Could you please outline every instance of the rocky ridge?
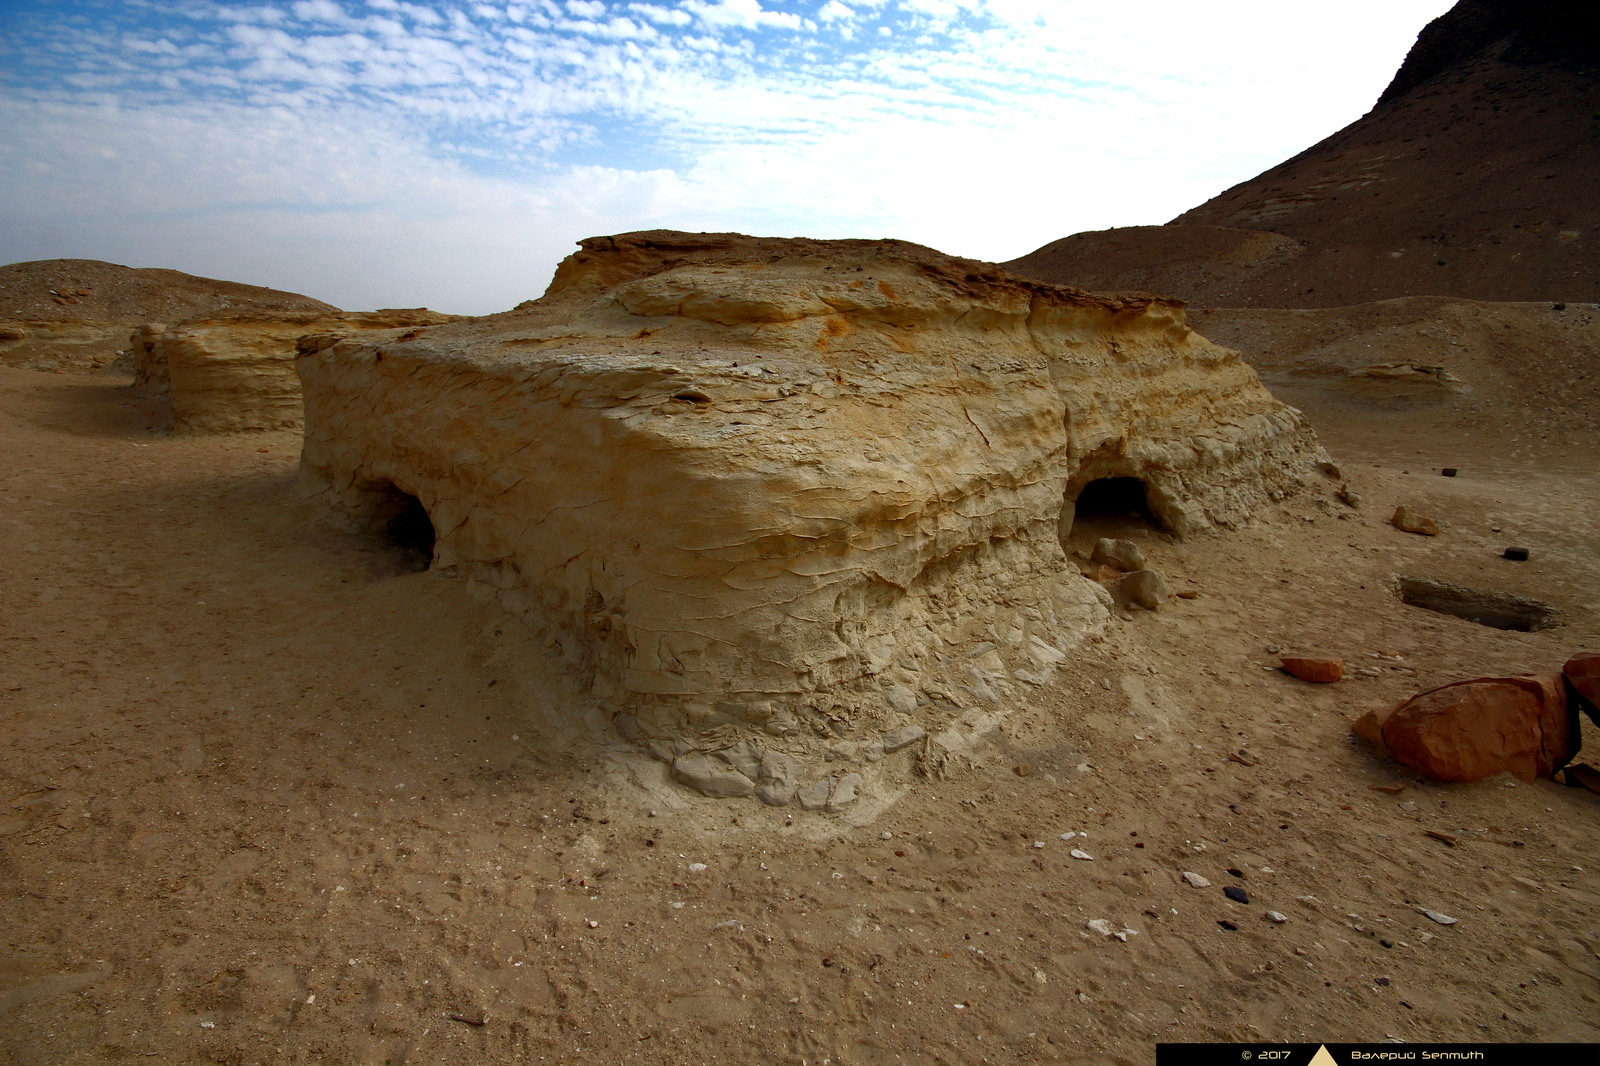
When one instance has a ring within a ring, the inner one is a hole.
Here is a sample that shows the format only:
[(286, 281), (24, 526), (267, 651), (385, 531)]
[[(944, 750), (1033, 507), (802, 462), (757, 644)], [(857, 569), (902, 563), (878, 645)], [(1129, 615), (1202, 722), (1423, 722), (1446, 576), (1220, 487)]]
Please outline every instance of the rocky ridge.
[(176, 323), (199, 317), (253, 313), (338, 313), (334, 306), (302, 295), (251, 285), (194, 276), (174, 270), (126, 267), (96, 260), (61, 259), (13, 263), (0, 267), (0, 363), (21, 368), (78, 372), (97, 370), (112, 364), (126, 349), (130, 329), (144, 323)]

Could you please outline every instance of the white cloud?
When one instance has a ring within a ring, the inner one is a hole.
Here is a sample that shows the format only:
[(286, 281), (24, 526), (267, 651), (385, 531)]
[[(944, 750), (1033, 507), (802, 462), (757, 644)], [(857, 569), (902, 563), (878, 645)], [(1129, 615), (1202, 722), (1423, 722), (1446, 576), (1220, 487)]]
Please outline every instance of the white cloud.
[(310, 22), (340, 22), (345, 20), (346, 15), (343, 9), (331, 0), (298, 0), (292, 6), (293, 14), (299, 19)]
[(662, 25), (685, 26), (693, 21), (693, 16), (687, 12), (676, 8), (666, 8), (655, 4), (633, 3), (629, 7), (652, 21)]
[(837, 0), (830, 0), (818, 11), (817, 16), (820, 20), (827, 22), (839, 20), (852, 20), (855, 16), (855, 12), (849, 7)]
[(705, 24), (714, 27), (737, 27), (753, 29), (763, 26), (772, 26), (790, 29), (798, 29), (801, 21), (797, 14), (765, 10), (757, 0), (682, 0), (681, 8), (692, 14)]

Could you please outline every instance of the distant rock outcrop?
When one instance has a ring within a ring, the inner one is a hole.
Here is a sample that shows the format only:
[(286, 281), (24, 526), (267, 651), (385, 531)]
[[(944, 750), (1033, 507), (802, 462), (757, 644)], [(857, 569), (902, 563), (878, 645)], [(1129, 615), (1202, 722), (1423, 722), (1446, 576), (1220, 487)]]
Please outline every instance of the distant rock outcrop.
[[(1118, 299), (1024, 281), (995, 268), (900, 242), (791, 240), (654, 232), (590, 239), (560, 266), (546, 295), (511, 312), (419, 331), (354, 336), (310, 350), (298, 361), (306, 399), (304, 482), (360, 524), (383, 529), (418, 507), (432, 523), (435, 564), (461, 573), (539, 623), (624, 713), (619, 729), (674, 762), (686, 759), (683, 738), (847, 734), (864, 724), (891, 731), (920, 706), (931, 716), (1044, 681), (1074, 643), (1107, 621), (1109, 596), (1070, 566), (1061, 546), (1080, 490), (1097, 478), (1141, 479), (1150, 512), (1179, 535), (1240, 522), (1268, 500), (1297, 489), (1325, 457), (1298, 412), (1273, 400), (1237, 355), (1191, 332), (1179, 305), (1156, 299)], [(679, 779), (710, 771), (690, 760)]]
[(210, 431), (300, 428), (303, 409), (295, 364), (300, 339), (310, 334), (323, 343), (369, 330), (438, 325), (456, 318), (422, 309), (408, 310), (389, 309), (371, 312), (257, 314), (237, 317), (198, 319), (170, 328), (149, 324), (139, 327), (128, 340), (133, 356), (136, 388), (150, 401), (156, 427)]
[(1464, 0), (1427, 26), (1373, 111), (1313, 147), (1162, 226), (1079, 233), (1005, 265), (1019, 273), (1055, 282), (1160, 292), (1206, 306), (1321, 308), (1424, 294), (1496, 301), (1600, 301), (1600, 200), (1592, 192), (1600, 165), (1600, 6), (1577, 0)]
[(62, 259), (14, 263), (0, 267), (0, 364), (30, 369), (88, 372), (109, 366), (125, 351), (130, 329), (142, 323), (176, 323), (199, 317), (256, 313), (338, 313), (336, 307), (308, 297), (257, 286), (188, 275), (175, 270), (127, 267), (94, 260)]

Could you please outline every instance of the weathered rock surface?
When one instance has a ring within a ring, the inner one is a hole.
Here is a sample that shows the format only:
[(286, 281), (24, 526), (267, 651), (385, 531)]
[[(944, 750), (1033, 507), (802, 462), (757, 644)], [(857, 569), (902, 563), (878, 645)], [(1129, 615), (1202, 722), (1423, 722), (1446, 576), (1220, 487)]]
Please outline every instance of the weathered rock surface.
[(824, 809), (828, 803), (834, 784), (834, 779), (828, 778), (800, 787), (797, 794), (801, 809), (809, 811), (815, 811)]
[(838, 813), (854, 803), (859, 798), (863, 783), (861, 775), (853, 771), (840, 776), (833, 786), (825, 808), (829, 813)]
[(755, 784), (750, 778), (722, 761), (706, 755), (690, 754), (676, 758), (672, 768), (673, 776), (682, 783), (706, 795), (716, 797), (749, 796), (755, 789)]
[(1125, 575), (1118, 581), (1118, 589), (1131, 601), (1148, 610), (1154, 610), (1170, 598), (1168, 587), (1163, 577), (1155, 570), (1143, 569)]
[(1284, 670), (1293, 676), (1312, 683), (1332, 683), (1338, 681), (1343, 677), (1345, 665), (1342, 658), (1286, 656), (1279, 658)]
[(903, 685), (890, 685), (885, 691), (885, 701), (892, 710), (905, 714), (913, 713), (917, 706), (917, 698), (915, 692)]
[(149, 399), (156, 424), (198, 430), (297, 429), (303, 422), (300, 382), (294, 368), (301, 338), (312, 344), (332, 344), (341, 337), (372, 330), (426, 327), (456, 320), (425, 309), (405, 310), (393, 309), (370, 312), (295, 312), (193, 320), (170, 328), (152, 325), (141, 326), (128, 338), (133, 357), (136, 388)]
[[(1011, 691), (1012, 670), (1045, 679), (1031, 646), (1065, 651), (1109, 620), (1109, 596), (1070, 566), (1060, 543), (1079, 490), (1099, 477), (1142, 478), (1154, 516), (1179, 535), (1230, 525), (1307, 481), (1324, 455), (1297, 411), (1273, 400), (1238, 356), (1192, 333), (1178, 304), (1151, 298), (1114, 298), (1018, 280), (995, 268), (898, 242), (770, 240), (724, 235), (646, 233), (593, 239), (561, 265), (547, 294), (508, 313), (430, 328), (418, 335), (365, 335), (307, 348), (297, 363), (307, 396), (303, 483), (360, 523), (371, 524), (405, 498), (420, 500), (437, 532), (433, 565), (463, 574), (533, 621), (592, 675), (598, 696), (634, 705), (642, 736), (843, 735), (864, 724), (885, 730), (916, 687), (998, 701)], [(996, 633), (1004, 636), (992, 659), (970, 660), (940, 650), (969, 647)]]
[(1551, 776), (1577, 753), (1580, 740), (1575, 706), (1569, 703), (1562, 674), (1475, 679), (1454, 683), (1417, 695), (1387, 711), (1367, 713), (1355, 725), (1356, 732), (1406, 765), (1437, 781), (1473, 782), (1508, 771), (1525, 780)]
[(1402, 531), (1429, 536), (1438, 536), (1442, 531), (1433, 519), (1419, 514), (1406, 506), (1399, 506), (1390, 520), (1393, 526)]
[(926, 729), (917, 725), (909, 725), (886, 732), (882, 737), (881, 742), (886, 753), (894, 753), (919, 742), (927, 735)]
[(1096, 544), (1091, 555), (1091, 562), (1107, 565), (1125, 572), (1139, 571), (1145, 568), (1145, 558), (1139, 546), (1129, 539), (1101, 538)]

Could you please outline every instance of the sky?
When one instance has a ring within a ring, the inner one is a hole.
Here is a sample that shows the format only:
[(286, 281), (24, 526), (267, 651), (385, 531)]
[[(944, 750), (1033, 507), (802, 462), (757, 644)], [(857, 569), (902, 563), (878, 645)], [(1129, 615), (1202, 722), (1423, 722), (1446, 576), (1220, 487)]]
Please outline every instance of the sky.
[(0, 0), (0, 262), (74, 257), (167, 268), (305, 293), (349, 309), (414, 306), (470, 315), (504, 310), (543, 291), (556, 264), (581, 237), (653, 228), (819, 237), (898, 237), (971, 258), (1004, 261), (1077, 231), (1161, 223), (1317, 142), (1369, 110), (1426, 22), (1450, 8), (1450, 0), (1353, 0), (1315, 5), (1249, 0), (1146, 0), (1138, 5), (1072, 0), (473, 0)]

